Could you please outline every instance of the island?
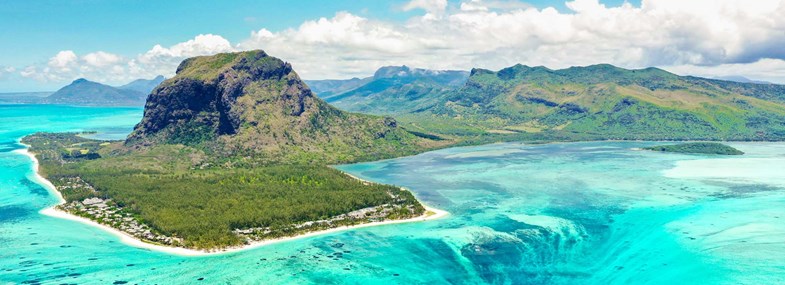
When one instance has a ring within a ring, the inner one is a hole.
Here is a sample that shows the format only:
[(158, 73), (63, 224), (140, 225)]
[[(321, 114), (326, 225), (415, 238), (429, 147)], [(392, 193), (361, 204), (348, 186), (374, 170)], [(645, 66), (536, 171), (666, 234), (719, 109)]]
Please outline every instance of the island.
[(403, 129), (391, 118), (345, 112), (331, 106), (313, 95), (289, 64), (259, 50), (191, 58), (181, 64), (175, 77), (165, 80), (148, 97), (142, 120), (125, 141), (102, 141), (85, 138), (76, 133), (36, 133), (21, 139), (38, 161), (39, 174), (48, 180), (63, 198), (63, 203), (55, 207), (57, 211), (89, 220), (150, 244), (206, 252), (220, 252), (277, 239), (350, 226), (415, 221), (441, 216), (443, 212), (425, 207), (409, 191), (397, 186), (373, 183), (352, 177), (330, 166), (335, 164), (382, 159), (408, 155), (444, 146), (444, 142), (420, 137)]
[(744, 152), (732, 147), (720, 143), (710, 142), (693, 142), (689, 143), (685, 143), (670, 145), (665, 145), (642, 148), (646, 150), (677, 153), (698, 154), (732, 155), (743, 155)]

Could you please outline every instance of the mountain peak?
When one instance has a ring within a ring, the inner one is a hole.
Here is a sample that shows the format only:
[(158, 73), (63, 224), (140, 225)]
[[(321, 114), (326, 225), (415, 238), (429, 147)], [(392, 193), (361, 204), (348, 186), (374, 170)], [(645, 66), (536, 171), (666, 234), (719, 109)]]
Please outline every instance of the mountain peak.
[(402, 77), (410, 75), (412, 70), (408, 66), (402, 65), (404, 66), (387, 66), (379, 68), (375, 73), (373, 77), (377, 79), (384, 78), (398, 77)]
[(321, 156), (309, 156), (313, 159), (335, 161), (354, 158), (378, 152), (377, 147), (387, 147), (391, 144), (408, 144), (415, 140), (414, 136), (397, 127), (395, 120), (343, 112), (316, 97), (294, 71), (291, 65), (260, 50), (195, 57), (187, 59), (180, 64), (175, 77), (165, 81), (150, 94), (145, 109), (143, 118), (126, 141), (126, 145), (141, 146), (160, 144), (182, 144), (202, 147), (230, 155), (240, 153), (255, 153), (267, 158), (298, 155), (304, 152), (325, 152), (322, 148), (328, 142), (341, 147)]
[(41, 101), (44, 103), (95, 106), (139, 106), (143, 104), (146, 94), (131, 90), (126, 90), (110, 86), (82, 78), (78, 78)]

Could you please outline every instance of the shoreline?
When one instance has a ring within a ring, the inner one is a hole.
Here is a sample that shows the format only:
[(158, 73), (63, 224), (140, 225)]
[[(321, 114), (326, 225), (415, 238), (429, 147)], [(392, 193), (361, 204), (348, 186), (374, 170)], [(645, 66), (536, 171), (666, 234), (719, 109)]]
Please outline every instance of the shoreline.
[[(367, 223), (349, 226), (343, 226), (286, 237), (253, 242), (245, 245), (231, 247), (211, 251), (159, 245), (146, 242), (122, 231), (86, 218), (74, 215), (56, 208), (56, 207), (65, 203), (63, 196), (50, 181), (39, 174), (39, 162), (35, 155), (28, 150), (30, 146), (19, 142), (27, 148), (13, 151), (28, 157), (33, 161), (34, 181), (43, 186), (58, 199), (58, 203), (47, 208), (40, 210), (39, 213), (46, 216), (73, 221), (98, 228), (119, 238), (122, 243), (128, 246), (182, 256), (202, 256), (228, 254), (257, 248), (272, 244), (348, 230), (370, 227), (433, 220), (445, 217), (450, 214), (443, 210), (429, 207), (421, 203), (425, 209), (425, 213), (420, 216), (402, 220), (391, 220)], [(369, 183), (375, 183), (354, 176), (347, 173), (350, 177)]]

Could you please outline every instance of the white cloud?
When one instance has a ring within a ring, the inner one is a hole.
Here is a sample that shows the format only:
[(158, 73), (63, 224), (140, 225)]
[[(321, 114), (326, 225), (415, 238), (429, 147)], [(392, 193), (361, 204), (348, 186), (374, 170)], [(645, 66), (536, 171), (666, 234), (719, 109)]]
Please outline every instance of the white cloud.
[(99, 51), (86, 54), (80, 57), (74, 52), (70, 50), (61, 51), (51, 58), (46, 65), (31, 65), (19, 71), (20, 76), (44, 82), (65, 82), (79, 78), (86, 78), (109, 84), (122, 84), (138, 78), (151, 78), (158, 75), (173, 76), (177, 66), (182, 60), (189, 57), (233, 51), (234, 49), (229, 41), (220, 36), (209, 34), (197, 36), (193, 39), (167, 47), (156, 45), (146, 52), (131, 58), (127, 58), (107, 52)]
[(79, 57), (72, 51), (61, 51), (46, 64), (18, 71), (24, 76), (46, 80), (84, 75), (113, 82), (163, 74), (170, 77), (181, 60), (188, 57), (240, 50), (263, 49), (272, 55), (291, 62), (304, 79), (343, 78), (369, 75), (382, 65), (405, 65), (436, 69), (469, 69), (475, 67), (498, 69), (516, 64), (543, 65), (554, 68), (601, 63), (609, 63), (630, 68), (661, 66), (683, 73), (692, 73), (711, 77), (715, 73), (723, 75), (739, 75), (785, 83), (785, 73), (782, 67), (785, 56), (785, 0), (698, 0), (684, 1), (662, 0), (642, 0), (640, 7), (628, 4), (612, 7), (601, 4), (598, 0), (578, 0), (566, 2), (567, 12), (551, 8), (538, 9), (518, 0), (465, 0), (452, 8), (445, 0), (413, 0), (403, 6), (404, 10), (422, 9), (423, 13), (402, 22), (380, 21), (345, 12), (337, 12), (334, 16), (305, 21), (299, 26), (279, 31), (271, 31), (264, 28), (251, 32), (249, 38), (233, 44), (219, 35), (206, 34), (168, 47), (157, 45), (139, 55), (125, 58), (108, 56), (109, 52), (97, 52)]
[(67, 71), (75, 64), (77, 60), (77, 56), (73, 51), (69, 50), (65, 50), (59, 52), (48, 61), (48, 66), (52, 68), (56, 68)]
[(14, 73), (16, 70), (16, 69), (12, 67), (0, 66), (0, 79), (4, 78), (6, 75)]
[(98, 67), (104, 67), (116, 64), (122, 61), (123, 59), (121, 56), (101, 51), (97, 51), (99, 52), (90, 53), (82, 57), (82, 60), (87, 64), (91, 66)]
[(447, 0), (412, 0), (403, 6), (403, 10), (408, 11), (416, 9), (422, 9), (429, 13), (433, 14), (437, 14), (443, 12), (447, 7)]
[(524, 9), (533, 8), (530, 4), (513, 0), (508, 1), (500, 0), (472, 0), (461, 3), (460, 10), (465, 11), (487, 11), (496, 9), (499, 10), (509, 10)]
[(777, 59), (762, 59), (756, 62), (745, 64), (746, 63), (724, 64), (713, 66), (698, 66), (692, 65), (664, 66), (663, 68), (675, 73), (682, 75), (690, 75), (711, 78), (738, 76), (743, 76), (750, 79), (766, 81), (776, 83), (785, 84), (785, 60)]
[(158, 60), (162, 58), (184, 58), (196, 56), (213, 54), (232, 51), (233, 49), (229, 41), (220, 36), (211, 34), (203, 34), (185, 42), (179, 43), (167, 48), (163, 47), (160, 45), (156, 45), (150, 50), (140, 56), (140, 61), (147, 62)]
[(24, 77), (33, 77), (37, 72), (34, 66), (28, 66), (20, 71), (20, 75)]
[[(748, 64), (767, 58), (785, 59), (785, 35), (781, 32), (785, 26), (785, 0), (762, 0), (754, 2), (731, 0), (697, 0), (691, 1), (645, 0), (639, 8), (627, 3), (617, 7), (608, 7), (595, 0), (579, 0), (566, 2), (569, 12), (560, 12), (553, 8), (536, 9), (518, 1), (466, 0), (456, 9), (450, 10), (438, 2), (413, 1), (406, 4), (407, 9), (423, 8), (427, 11), (426, 15), (414, 17), (401, 24), (376, 21), (341, 11), (333, 17), (306, 22), (297, 28), (274, 33), (264, 29), (253, 33), (249, 39), (238, 44), (240, 49), (263, 48), (271, 54), (292, 62), (305, 78), (332, 78), (371, 74), (376, 67), (389, 64), (404, 64), (429, 68), (451, 68), (466, 69), (477, 67), (496, 69), (520, 63), (558, 68), (599, 63), (609, 63), (632, 68), (652, 66), (717, 66), (725, 64)], [(431, 15), (436, 11), (444, 13), (437, 17)]]

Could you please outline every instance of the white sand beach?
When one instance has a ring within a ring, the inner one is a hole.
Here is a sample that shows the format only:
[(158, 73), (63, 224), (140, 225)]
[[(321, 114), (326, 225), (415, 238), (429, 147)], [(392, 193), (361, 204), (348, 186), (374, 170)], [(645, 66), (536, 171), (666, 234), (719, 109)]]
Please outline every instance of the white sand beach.
[[(393, 220), (368, 223), (350, 226), (344, 226), (288, 237), (260, 241), (241, 246), (232, 247), (210, 251), (158, 245), (145, 242), (124, 232), (88, 219), (65, 212), (56, 208), (57, 205), (39, 211), (42, 215), (74, 221), (93, 226), (119, 237), (121, 242), (127, 245), (145, 249), (183, 256), (199, 256), (225, 254), (256, 248), (271, 244), (343, 231), (360, 228), (415, 222), (439, 219), (448, 216), (448, 212), (423, 205), (425, 208), (425, 213), (421, 216), (403, 220)], [(27, 149), (17, 150), (18, 153), (28, 156), (33, 162), (33, 168), (35, 172), (35, 182), (41, 184), (49, 191), (58, 197), (60, 201), (58, 205), (66, 203), (62, 196), (53, 184), (38, 173), (39, 162), (33, 153)], [(371, 183), (371, 182), (349, 175), (353, 178)]]

